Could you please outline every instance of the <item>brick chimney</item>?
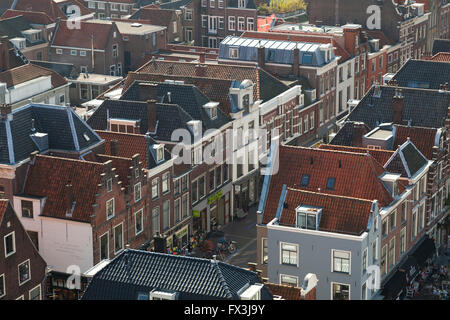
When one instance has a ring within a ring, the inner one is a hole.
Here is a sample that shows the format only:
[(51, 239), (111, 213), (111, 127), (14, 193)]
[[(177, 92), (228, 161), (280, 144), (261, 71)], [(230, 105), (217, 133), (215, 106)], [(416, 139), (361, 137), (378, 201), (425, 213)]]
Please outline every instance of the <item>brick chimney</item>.
[(203, 52), (199, 54), (199, 61), (201, 64), (205, 63), (205, 58), (206, 54)]
[(206, 73), (206, 65), (201, 64), (197, 64), (196, 66), (195, 64), (195, 76), (200, 77), (205, 77)]
[(118, 156), (118, 140), (114, 140), (116, 139), (110, 141), (110, 152), (111, 156)]
[(363, 135), (367, 133), (367, 130), (364, 123), (362, 122), (356, 122), (354, 123), (353, 132), (353, 146), (356, 147), (365, 147), (362, 141)]
[(158, 85), (155, 83), (139, 83), (138, 86), (139, 95), (139, 99), (140, 101), (144, 101), (152, 99), (157, 99), (158, 95)]
[(0, 106), (0, 119), (6, 119), (9, 114), (11, 114), (12, 110), (12, 108), (10, 104), (3, 104), (1, 105)]
[(260, 68), (264, 68), (265, 64), (265, 48), (263, 46), (259, 46), (258, 49), (258, 65)]
[(294, 54), (293, 69), (293, 76), (297, 78), (299, 74), (299, 49), (297, 48), (295, 48), (293, 54)]
[(345, 27), (343, 29), (344, 34), (345, 48), (347, 51), (353, 55), (356, 55), (356, 40), (357, 36), (359, 40), (362, 28), (357, 28)]
[(147, 107), (148, 125), (148, 132), (155, 132), (156, 126), (156, 100), (152, 99), (153, 100), (147, 100)]
[(10, 68), (9, 59), (9, 53), (8, 40), (7, 36), (2, 36), (0, 39), (0, 67), (1, 71), (4, 71), (9, 69)]
[(404, 109), (404, 98), (401, 89), (396, 89), (395, 92), (393, 99), (393, 111), (394, 113), (393, 122), (397, 124), (401, 124), (402, 122), (403, 115)]

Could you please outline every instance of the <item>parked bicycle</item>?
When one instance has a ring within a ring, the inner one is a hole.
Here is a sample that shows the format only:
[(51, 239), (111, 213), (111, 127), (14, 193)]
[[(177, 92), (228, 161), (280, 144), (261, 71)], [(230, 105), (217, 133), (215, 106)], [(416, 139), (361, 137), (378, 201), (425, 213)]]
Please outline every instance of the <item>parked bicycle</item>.
[(227, 251), (230, 253), (234, 253), (237, 248), (237, 242), (232, 240), (228, 241), (224, 238), (221, 238), (218, 243), (217, 246), (218, 250), (223, 251)]

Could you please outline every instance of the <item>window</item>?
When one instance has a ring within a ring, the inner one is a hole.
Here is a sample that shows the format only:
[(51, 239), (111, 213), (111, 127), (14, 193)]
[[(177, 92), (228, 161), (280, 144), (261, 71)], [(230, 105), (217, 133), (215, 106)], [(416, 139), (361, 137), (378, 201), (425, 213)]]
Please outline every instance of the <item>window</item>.
[(203, 7), (207, 7), (207, 0), (201, 0), (201, 6)]
[(400, 237), (400, 255), (404, 253), (405, 253), (406, 249), (406, 227), (405, 227), (401, 230)]
[(159, 178), (156, 178), (152, 180), (152, 199), (157, 199), (159, 196)]
[(125, 4), (121, 4), (120, 6), (120, 10), (124, 12), (127, 12), (128, 10), (128, 6)]
[(141, 198), (141, 184), (140, 182), (134, 185), (134, 198), (135, 202), (139, 201)]
[(72, 56), (76, 56), (77, 54), (77, 50), (71, 50), (71, 54)]
[(238, 8), (244, 8), (245, 6), (245, 0), (238, 0)]
[(417, 233), (417, 210), (414, 210), (412, 214), (412, 221), (411, 228), (412, 226), (411, 235), (411, 240), (412, 240), (416, 237)]
[(333, 260), (332, 272), (338, 272), (350, 274), (350, 252), (346, 251), (344, 251), (332, 250)]
[(90, 1), (88, 3), (88, 8), (93, 9), (95, 9), (96, 8), (95, 3), (96, 2)]
[(105, 8), (105, 3), (101, 2), (98, 2), (97, 5), (98, 5), (98, 9), (100, 9), (104, 10)]
[(80, 51), (80, 56), (84, 56), (82, 57), (86, 56), (86, 51)]
[(308, 131), (308, 119), (309, 119), (307, 115), (306, 115), (304, 119), (304, 133), (307, 133)]
[(114, 201), (114, 197), (106, 202), (106, 211), (107, 219), (108, 219), (112, 218), (115, 214), (115, 210), (114, 205), (115, 205)]
[(401, 215), (401, 221), (402, 223), (406, 221), (407, 203), (405, 200), (402, 204)]
[(123, 224), (120, 224), (114, 228), (114, 253), (116, 254), (123, 249)]
[(248, 17), (247, 20), (247, 30), (249, 31), (253, 31), (254, 29), (254, 18)]
[(210, 8), (214, 8), (215, 6), (215, 0), (210, 0)]
[(183, 219), (187, 217), (188, 215), (189, 207), (188, 198), (189, 194), (185, 194), (182, 198), (182, 217)]
[(390, 215), (389, 218), (389, 223), (391, 227), (391, 232), (394, 228), (395, 230), (396, 224), (396, 215), (397, 213), (395, 209)]
[(3, 274), (1, 275), (0, 276), (0, 298), (1, 298), (6, 295), (5, 282), (5, 275)]
[(395, 237), (394, 237), (390, 240), (389, 245), (389, 251), (388, 255), (389, 263), (389, 268), (393, 267), (395, 264)]
[(166, 230), (170, 228), (170, 200), (167, 200), (163, 205), (163, 230)]
[(304, 174), (303, 173), (301, 180), (301, 186), (303, 187), (307, 187), (309, 183), (310, 175)]
[(297, 227), (303, 229), (316, 230), (317, 228), (317, 215), (315, 214), (306, 213), (302, 212), (297, 212)]
[(135, 235), (136, 235), (140, 234), (143, 230), (143, 209), (141, 209), (135, 213)]
[(162, 193), (164, 194), (170, 191), (170, 172), (167, 172), (163, 175), (162, 180)]
[(208, 24), (208, 16), (204, 15), (201, 16), (202, 20), (202, 28), (207, 28)]
[(15, 232), (13, 231), (4, 237), (5, 256), (5, 257), (9, 257), (10, 256), (16, 252), (15, 243)]
[(238, 59), (239, 57), (239, 49), (237, 48), (229, 48), (229, 57), (234, 59)]
[(380, 259), (381, 274), (383, 275), (387, 273), (386, 252), (387, 254), (387, 245), (384, 245), (381, 251), (381, 261)]
[(294, 276), (287, 275), (281, 274), (280, 277), (280, 283), (283, 284), (291, 286), (293, 286), (297, 287), (298, 285), (298, 277)]
[(152, 46), (155, 47), (157, 43), (157, 37), (156, 33), (152, 33)]
[(204, 175), (198, 179), (199, 199), (202, 199), (206, 194), (205, 175)]
[(181, 199), (179, 198), (174, 201), (174, 214), (176, 221), (177, 222), (181, 221), (182, 218), (181, 213), (181, 209), (180, 205)]
[(193, 40), (193, 32), (191, 28), (186, 28), (185, 31), (185, 41), (189, 42)]
[(388, 232), (388, 223), (387, 219), (384, 219), (382, 222), (382, 235), (383, 237), (387, 236)]
[(243, 17), (238, 17), (238, 31), (244, 31), (245, 27), (245, 18)]
[(111, 10), (114, 11), (118, 11), (119, 9), (119, 4), (115, 4), (111, 3)]
[(230, 31), (234, 31), (235, 29), (235, 17), (233, 16), (229, 16), (228, 23), (229, 23), (228, 28)]
[(372, 244), (372, 252), (373, 262), (375, 262), (378, 258), (378, 250), (377, 252), (378, 246), (377, 248), (378, 242), (378, 237)]
[(314, 128), (314, 122), (315, 124), (314, 119), (314, 113), (311, 113), (310, 116), (310, 130), (313, 130)]
[(302, 63), (305, 64), (312, 64), (312, 60), (313, 56), (311, 53), (304, 53), (303, 55), (303, 59)]
[(27, 260), (22, 263), (18, 265), (18, 271), (19, 281), (19, 285), (21, 285), (28, 281), (31, 277), (30, 272), (30, 260)]
[(329, 179), (328, 177), (326, 189), (333, 190), (334, 190), (334, 189), (336, 178), (330, 177)]
[(223, 167), (223, 178), (224, 182), (228, 181), (229, 177), (228, 172), (229, 174), (228, 164), (224, 164)]
[(218, 0), (218, 8), (223, 8), (224, 6), (223, 7), (224, 1), (225, 0)]
[(112, 47), (112, 56), (114, 57), (118, 57), (118, 45), (116, 44), (115, 43)]
[(186, 9), (185, 14), (185, 20), (190, 21), (192, 20), (192, 10), (190, 9)]
[(362, 266), (363, 274), (366, 272), (368, 265), (368, 249), (366, 249), (368, 248), (364, 249), (362, 262)]
[(152, 209), (152, 235), (155, 236), (160, 233), (160, 219), (159, 206)]
[(41, 300), (41, 286), (40, 284), (34, 288), (33, 289), (29, 291), (29, 300)]
[(262, 238), (262, 262), (263, 264), (267, 264), (268, 262), (268, 239), (266, 238)]
[(112, 179), (108, 179), (107, 182), (107, 192), (113, 191), (112, 190)]
[(361, 289), (362, 293), (362, 300), (366, 300), (367, 298), (367, 294), (366, 290), (367, 291), (366, 287), (366, 283), (364, 283)]
[(180, 194), (181, 190), (180, 181), (180, 179), (177, 179), (173, 181), (174, 185), (174, 195), (176, 195)]
[(419, 209), (419, 231), (420, 231), (424, 228), (425, 220), (425, 204), (422, 204)]
[(100, 239), (100, 259), (101, 261), (107, 259), (109, 259), (109, 247), (108, 240), (109, 232), (107, 232), (101, 236)]
[(298, 248), (296, 244), (281, 243), (281, 263), (285, 265), (292, 265), (297, 266), (298, 264), (298, 257), (297, 259), (298, 253)]
[(63, 51), (62, 49), (56, 49), (56, 54), (60, 55), (64, 52)]
[(349, 300), (349, 295), (350, 287), (349, 285), (336, 283), (332, 283), (332, 299), (335, 300)]
[(194, 180), (196, 181), (192, 182), (192, 188), (191, 186), (192, 194), (192, 203), (194, 203), (198, 201), (198, 180)]
[(183, 176), (181, 180), (182, 182), (182, 190), (183, 192), (187, 190), (188, 189), (187, 184), (188, 176), (186, 175), (184, 176)]
[(219, 166), (220, 167), (216, 167), (215, 172), (216, 183), (216, 187), (219, 187), (222, 183), (222, 176), (221, 167)]
[(33, 218), (33, 205), (32, 201), (22, 200), (21, 199), (22, 213), (22, 217), (29, 218)]

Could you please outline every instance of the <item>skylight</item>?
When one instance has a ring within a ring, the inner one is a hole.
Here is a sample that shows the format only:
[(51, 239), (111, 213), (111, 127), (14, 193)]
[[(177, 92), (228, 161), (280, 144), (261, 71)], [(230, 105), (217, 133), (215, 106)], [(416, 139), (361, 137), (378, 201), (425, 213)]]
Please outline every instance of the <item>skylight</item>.
[(302, 174), (301, 185), (303, 187), (307, 187), (309, 183), (309, 180), (310, 176), (306, 174), (304, 174), (303, 176)]
[(336, 178), (331, 177), (329, 178), (328, 179), (326, 188), (332, 190), (334, 189)]

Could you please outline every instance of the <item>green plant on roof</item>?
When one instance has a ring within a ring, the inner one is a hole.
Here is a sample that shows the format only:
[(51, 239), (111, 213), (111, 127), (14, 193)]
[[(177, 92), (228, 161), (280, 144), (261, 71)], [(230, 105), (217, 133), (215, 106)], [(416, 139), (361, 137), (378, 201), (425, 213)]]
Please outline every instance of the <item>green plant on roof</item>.
[(271, 0), (270, 5), (271, 12), (276, 13), (284, 13), (293, 12), (299, 10), (304, 10), (306, 9), (306, 5), (304, 1), (305, 0)]

